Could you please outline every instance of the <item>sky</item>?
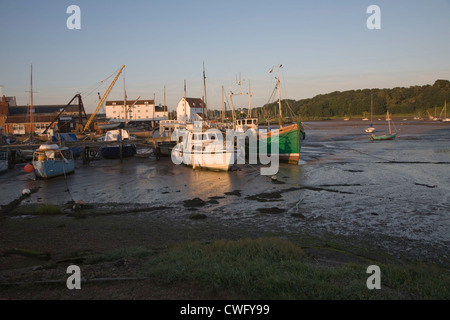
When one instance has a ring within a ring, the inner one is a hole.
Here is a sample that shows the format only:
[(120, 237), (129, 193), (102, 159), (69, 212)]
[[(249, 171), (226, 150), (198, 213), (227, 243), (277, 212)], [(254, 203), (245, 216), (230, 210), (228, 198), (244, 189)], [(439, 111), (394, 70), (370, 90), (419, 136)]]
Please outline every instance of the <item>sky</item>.
[[(127, 1), (105, 0), (27, 0), (0, 0), (0, 83), (3, 95), (16, 97), (18, 105), (27, 105), (30, 101), (30, 86), (31, 64), (33, 71), (33, 100), (35, 105), (68, 103), (76, 93), (81, 93), (86, 111), (92, 113), (98, 102), (98, 92), (103, 94), (123, 64), (124, 69), (109, 95), (107, 100), (122, 100), (125, 89), (128, 100), (156, 98), (156, 104), (164, 104), (164, 86), (169, 110), (175, 110), (177, 102), (184, 96), (184, 80), (188, 96), (200, 98), (204, 95), (203, 63), (205, 67), (208, 109), (221, 109), (223, 85), (226, 98), (230, 92), (252, 92), (252, 107), (259, 107), (269, 102), (276, 83), (275, 74), (268, 71), (280, 65), (281, 97), (298, 100), (335, 91), (371, 88), (388, 88), (432, 84), (438, 79), (450, 79), (450, 0), (369, 0), (319, 0), (313, 1), (291, 0), (182, 0), (131, 0)], [(373, 14), (366, 11), (371, 4), (380, 7), (380, 29), (369, 29), (366, 24)], [(72, 18), (73, 12), (66, 13), (70, 4), (80, 7), (80, 29), (69, 29), (66, 22)], [(233, 96), (235, 107), (249, 107), (249, 96)], [(241, 88), (237, 83), (240, 74)]]

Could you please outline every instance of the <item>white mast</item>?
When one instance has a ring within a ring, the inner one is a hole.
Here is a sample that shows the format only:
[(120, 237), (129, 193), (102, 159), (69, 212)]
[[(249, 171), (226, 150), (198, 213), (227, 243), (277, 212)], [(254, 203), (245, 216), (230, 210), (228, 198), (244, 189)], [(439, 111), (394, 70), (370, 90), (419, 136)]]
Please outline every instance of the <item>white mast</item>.
[(164, 86), (164, 104), (163, 108), (164, 112), (164, 118), (166, 118), (166, 111), (168, 111), (166, 105), (166, 86)]
[(222, 85), (222, 124), (224, 121), (224, 88)]
[(249, 93), (248, 91), (249, 97), (249, 108), (248, 117), (251, 118), (252, 116), (251, 107), (252, 109), (252, 95), (251, 91), (250, 80), (249, 81)]
[(186, 80), (184, 80), (184, 114), (185, 126), (187, 123), (186, 108), (186, 98), (187, 100), (186, 95)]

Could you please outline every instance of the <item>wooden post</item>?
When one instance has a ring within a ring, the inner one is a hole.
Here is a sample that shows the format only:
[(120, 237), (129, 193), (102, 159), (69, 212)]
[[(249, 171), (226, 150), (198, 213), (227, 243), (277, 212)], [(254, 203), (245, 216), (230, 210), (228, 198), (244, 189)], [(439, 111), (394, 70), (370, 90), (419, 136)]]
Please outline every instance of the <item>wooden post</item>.
[(122, 133), (122, 129), (119, 129), (119, 150), (120, 158), (120, 162), (123, 163), (123, 148)]

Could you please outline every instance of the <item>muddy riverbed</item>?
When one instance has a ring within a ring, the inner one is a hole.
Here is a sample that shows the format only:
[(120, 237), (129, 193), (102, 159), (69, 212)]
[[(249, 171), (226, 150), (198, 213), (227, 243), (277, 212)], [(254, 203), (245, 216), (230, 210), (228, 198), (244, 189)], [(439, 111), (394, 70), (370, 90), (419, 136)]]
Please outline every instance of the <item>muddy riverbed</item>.
[[(294, 238), (300, 235), (323, 237), (331, 235), (385, 249), (388, 253), (403, 259), (448, 265), (450, 253), (450, 126), (444, 123), (396, 119), (393, 128), (399, 135), (398, 139), (391, 141), (370, 142), (364, 130), (369, 124), (358, 119), (347, 121), (340, 120), (305, 122), (306, 139), (302, 148), (300, 165), (281, 164), (276, 176), (262, 176), (258, 165), (241, 165), (238, 170), (227, 172), (215, 172), (174, 165), (169, 158), (127, 158), (121, 164), (119, 160), (97, 160), (85, 165), (78, 159), (74, 175), (46, 180), (35, 180), (34, 174), (24, 172), (22, 163), (0, 176), (0, 204), (3, 210), (0, 219), (0, 254), (16, 247), (51, 253), (55, 258), (62, 258), (71, 252), (87, 250), (100, 251), (119, 247), (144, 246), (158, 248), (174, 242), (189, 240), (208, 240), (278, 235)], [(50, 204), (64, 206), (70, 202), (82, 202), (91, 212), (81, 218), (68, 209), (57, 215), (37, 215), (26, 210), (13, 212), (5, 209), (16, 199), (21, 198), (23, 189), (34, 190), (31, 195), (14, 204), (18, 209), (37, 204)], [(17, 261), (11, 256), (5, 255), (0, 258), (0, 270), (6, 270)], [(387, 131), (386, 120), (373, 121), (378, 133)]]

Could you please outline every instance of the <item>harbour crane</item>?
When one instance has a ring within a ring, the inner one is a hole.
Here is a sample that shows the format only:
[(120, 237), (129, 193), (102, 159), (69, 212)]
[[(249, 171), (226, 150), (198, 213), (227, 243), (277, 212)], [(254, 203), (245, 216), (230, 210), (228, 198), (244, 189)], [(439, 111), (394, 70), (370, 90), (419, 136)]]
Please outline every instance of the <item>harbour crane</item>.
[(110, 85), (103, 95), (98, 104), (94, 112), (89, 119), (86, 124), (83, 130), (84, 133), (90, 126), (97, 113), (109, 94), (118, 78), (125, 66), (126, 65), (123, 65)]

